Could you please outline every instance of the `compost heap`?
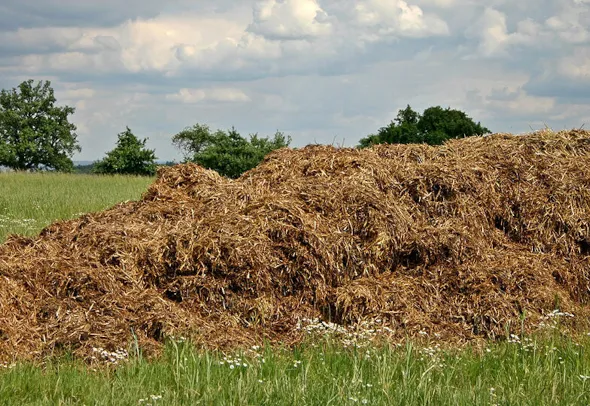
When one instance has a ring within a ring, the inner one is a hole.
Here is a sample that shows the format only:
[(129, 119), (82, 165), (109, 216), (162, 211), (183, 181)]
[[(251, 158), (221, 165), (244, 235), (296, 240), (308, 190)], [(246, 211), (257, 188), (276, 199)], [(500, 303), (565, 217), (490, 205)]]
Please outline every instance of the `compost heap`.
[(387, 326), (391, 338), (416, 337), (418, 333), (448, 341), (506, 337), (507, 329), (531, 331), (555, 309), (575, 315), (568, 318), (572, 331), (579, 330), (589, 314), (590, 234), (590, 132), (575, 130), (556, 133), (545, 131), (520, 136), (501, 134), (450, 141), (439, 147), (423, 145), (381, 145), (362, 150), (321, 146), (279, 150), (270, 154), (259, 166), (234, 181), (190, 163), (162, 169), (140, 201), (121, 203), (105, 211), (51, 224), (34, 238), (13, 236), (0, 247), (0, 359), (38, 358), (66, 349), (86, 358), (94, 348), (129, 348), (136, 340), (140, 348), (156, 352), (167, 337), (184, 335), (211, 349), (270, 342), (297, 343), (306, 334), (296, 326), (303, 319), (321, 318), (344, 326), (374, 319)]

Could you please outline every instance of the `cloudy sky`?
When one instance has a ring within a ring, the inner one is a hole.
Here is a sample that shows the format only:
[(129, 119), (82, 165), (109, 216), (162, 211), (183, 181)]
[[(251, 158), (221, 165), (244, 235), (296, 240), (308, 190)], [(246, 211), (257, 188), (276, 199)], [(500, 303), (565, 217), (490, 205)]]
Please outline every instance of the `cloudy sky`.
[(0, 88), (11, 89), (26, 79), (51, 80), (59, 103), (76, 107), (73, 118), (83, 151), (73, 159), (95, 160), (114, 147), (118, 134), (128, 126), (141, 138), (146, 138), (160, 159), (181, 159), (181, 154), (171, 145), (171, 135), (198, 122), (220, 130), (234, 126), (241, 134), (258, 133), (264, 137), (279, 130), (291, 135), (294, 147), (316, 142), (352, 146), (362, 137), (389, 123), (407, 103), (419, 111), (434, 105), (461, 109), (495, 132), (524, 132), (547, 125), (555, 129), (590, 126), (590, 0), (260, 0), (125, 0), (1, 0), (0, 5)]

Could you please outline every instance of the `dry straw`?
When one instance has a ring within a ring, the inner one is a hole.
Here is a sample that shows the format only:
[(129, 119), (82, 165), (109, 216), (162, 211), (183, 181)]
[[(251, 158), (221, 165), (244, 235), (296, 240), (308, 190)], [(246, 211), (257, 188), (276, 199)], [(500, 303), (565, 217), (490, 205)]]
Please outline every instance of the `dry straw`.
[(143, 350), (157, 352), (167, 335), (185, 335), (210, 348), (258, 344), (264, 339), (291, 344), (303, 337), (296, 321), (319, 317), (344, 325), (378, 318), (391, 329), (391, 338), (412, 337), (423, 331), (447, 341), (505, 337), (509, 325), (532, 330), (543, 316), (556, 309), (574, 314), (570, 328), (581, 328), (588, 313), (590, 240), (590, 133), (584, 131), (541, 132), (520, 136), (500, 134), (451, 141), (440, 147), (421, 145), (383, 145), (361, 150), (312, 145), (298, 150), (284, 149), (271, 153), (261, 165), (233, 181), (192, 164), (159, 169), (158, 178), (139, 201), (119, 204), (106, 211), (52, 224), (34, 238), (12, 237), (0, 247), (0, 360), (37, 358), (66, 349), (87, 358), (95, 347), (113, 350), (129, 347), (136, 337)]

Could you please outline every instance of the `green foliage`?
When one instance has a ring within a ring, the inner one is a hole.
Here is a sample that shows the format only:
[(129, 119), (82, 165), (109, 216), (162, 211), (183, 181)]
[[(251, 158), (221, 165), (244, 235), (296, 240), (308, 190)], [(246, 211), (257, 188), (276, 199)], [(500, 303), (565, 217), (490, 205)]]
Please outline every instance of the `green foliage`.
[(106, 157), (94, 164), (93, 172), (101, 174), (123, 174), (147, 176), (151, 176), (155, 174), (157, 165), (154, 150), (150, 150), (145, 147), (147, 139), (139, 140), (132, 132), (128, 126), (125, 131), (118, 134), (117, 147), (108, 153)]
[(55, 106), (56, 101), (50, 81), (41, 81), (34, 85), (32, 79), (21, 83), (18, 87), (8, 91), (4, 89), (0, 92), (0, 165), (17, 170), (29, 170), (51, 169), (68, 172), (74, 168), (71, 158), (75, 151), (81, 151), (75, 134), (76, 126), (68, 121), (68, 116), (74, 113), (74, 108), (69, 106), (59, 107)]
[(273, 138), (260, 138), (257, 134), (251, 135), (249, 140), (243, 137), (233, 128), (227, 132), (220, 130), (213, 132), (205, 125), (197, 124), (188, 128), (173, 136), (173, 144), (179, 149), (184, 151), (185, 161), (194, 162), (208, 169), (212, 169), (224, 176), (231, 178), (237, 178), (245, 172), (257, 166), (270, 151), (289, 146), (292, 137), (285, 137), (283, 133), (277, 131)]
[(92, 164), (81, 165), (77, 165), (75, 166), (73, 171), (74, 173), (83, 174), (92, 174), (94, 169), (95, 163), (90, 163)]
[(399, 110), (397, 117), (388, 126), (380, 128), (377, 134), (370, 135), (360, 140), (359, 147), (364, 148), (372, 145), (386, 143), (394, 144), (425, 143), (432, 145), (440, 145), (448, 139), (472, 136), (481, 136), (491, 131), (475, 122), (462, 111), (448, 108), (444, 109), (439, 106), (431, 107), (425, 110), (422, 115), (416, 112), (408, 105), (405, 109)]

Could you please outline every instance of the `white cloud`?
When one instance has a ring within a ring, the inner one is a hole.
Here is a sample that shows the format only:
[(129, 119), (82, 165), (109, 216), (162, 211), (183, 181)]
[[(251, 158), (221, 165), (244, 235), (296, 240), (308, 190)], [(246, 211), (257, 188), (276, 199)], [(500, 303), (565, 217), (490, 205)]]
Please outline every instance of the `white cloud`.
[(227, 37), (206, 47), (198, 47), (194, 45), (184, 44), (175, 47), (175, 55), (179, 65), (179, 71), (188, 70), (211, 72), (236, 72), (245, 74), (263, 65), (268, 66), (268, 61), (279, 60), (283, 55), (283, 49), (280, 42), (270, 41), (261, 36), (250, 33), (246, 33), (238, 37)]
[(506, 16), (501, 12), (491, 8), (487, 8), (477, 24), (481, 29), (480, 36), (481, 40), (480, 45), (480, 50), (483, 55), (488, 56), (503, 52), (503, 48), (508, 38), (506, 20)]
[(90, 98), (94, 96), (96, 92), (94, 89), (87, 87), (70, 87), (61, 93), (66, 100), (77, 100), (81, 99)]
[(362, 0), (356, 2), (355, 10), (356, 16), (356, 22), (361, 26), (376, 29), (379, 36), (388, 35), (399, 35), (413, 37), (425, 37), (433, 35), (447, 35), (449, 31), (447, 24), (442, 20), (435, 16), (425, 15), (421, 8), (415, 5), (411, 5), (402, 0)]
[[(164, 160), (175, 157), (169, 136), (198, 121), (223, 130), (235, 125), (241, 133), (271, 134), (277, 129), (293, 135), (296, 147), (309, 142), (338, 142), (344, 137), (348, 146), (387, 123), (408, 103), (418, 110), (434, 105), (457, 107), (495, 131), (527, 131), (530, 124), (547, 121), (549, 126), (581, 125), (588, 116), (588, 88), (590, 73), (590, 0), (491, 0), (487, 2), (476, 0), (226, 0), (172, 0), (164, 4), (152, 0), (124, 2), (108, 0), (110, 11), (103, 13), (89, 0), (72, 3), (68, 15), (48, 6), (47, 0), (9, 0), (8, 12), (21, 16), (25, 24), (14, 22), (12, 31), (0, 28), (0, 87), (13, 87), (26, 78), (51, 79), (59, 102), (76, 106), (75, 119), (83, 146), (82, 159), (91, 159), (112, 148), (118, 134), (128, 124), (139, 137), (150, 137), (150, 144)], [(34, 8), (43, 15), (38, 18), (23, 12)]]
[(563, 58), (557, 64), (557, 73), (569, 79), (578, 80), (583, 82), (590, 83), (590, 46), (586, 47), (576, 48), (573, 54)]
[(250, 101), (250, 98), (241, 90), (234, 88), (193, 89), (189, 88), (182, 88), (177, 93), (165, 95), (167, 100), (178, 101), (182, 103), (189, 104), (197, 103), (205, 101), (226, 102), (245, 102)]
[[(349, 2), (344, 6), (328, 1), (324, 10), (316, 0), (266, 0), (254, 4), (252, 16), (230, 19), (221, 15), (201, 15), (194, 13), (179, 15), (163, 14), (150, 19), (133, 19), (115, 27), (105, 28), (73, 28), (51, 27), (40, 29), (34, 28), (19, 31), (16, 37), (14, 33), (0, 34), (0, 39), (12, 38), (16, 48), (21, 49), (20, 65), (27, 66), (30, 73), (38, 73), (45, 70), (56, 72), (82, 72), (86, 74), (145, 73), (159, 73), (171, 77), (195, 74), (242, 76), (279, 75), (317, 70), (319, 65), (334, 64), (365, 52), (365, 45), (406, 37), (421, 38), (448, 34), (448, 28), (445, 22), (434, 15), (424, 14), (419, 7), (400, 0), (394, 2), (375, 0)], [(52, 51), (38, 53), (39, 46)]]
[(550, 112), (556, 107), (556, 102), (554, 98), (548, 97), (541, 97), (528, 95), (522, 88), (510, 87), (507, 86), (501, 89), (496, 89), (487, 97), (485, 104), (490, 108), (506, 113), (516, 112), (522, 115), (530, 115), (545, 114)]
[(0, 40), (3, 47), (16, 50), (22, 49), (26, 50), (30, 49), (36, 52), (50, 50), (58, 48), (66, 49), (71, 47), (77, 42), (81, 40), (84, 34), (84, 29), (76, 27), (67, 27), (61, 28), (47, 27), (37, 28), (19, 29), (15, 31), (0, 32)]
[(192, 50), (205, 53), (214, 48), (221, 49), (224, 43), (242, 35), (244, 26), (238, 22), (219, 18), (203, 18), (193, 15), (185, 16), (161, 16), (149, 20), (138, 19), (128, 21), (119, 26), (111, 28), (68, 28), (54, 27), (39, 29), (35, 28), (0, 34), (0, 38), (3, 42), (10, 41), (23, 50), (30, 48), (34, 50), (40, 46), (48, 49), (55, 48), (55, 52), (42, 54), (36, 53), (23, 57), (23, 64), (32, 68), (48, 68), (63, 71), (85, 69), (95, 69), (101, 72), (118, 72), (122, 70), (130, 72), (153, 71), (173, 71), (183, 62), (178, 60), (179, 50)]
[(121, 45), (122, 50), (120, 54), (121, 60), (126, 69), (133, 72), (149, 70), (164, 71), (171, 71), (176, 69), (180, 63), (176, 56), (178, 47), (187, 47), (200, 51), (205, 51), (220, 44), (228, 38), (237, 37), (242, 31), (242, 26), (234, 22), (223, 19), (202, 19), (197, 16), (169, 17), (162, 16), (154, 19), (131, 21), (118, 28), (115, 37)]
[(488, 57), (504, 57), (511, 56), (516, 46), (536, 48), (543, 48), (549, 46), (554, 46), (555, 39), (548, 33), (540, 23), (530, 18), (526, 18), (521, 20), (516, 23), (516, 29), (510, 33), (508, 29), (507, 16), (504, 12), (488, 7), (484, 11), (480, 17), (466, 30), (467, 37), (476, 37), (479, 41), (477, 52), (479, 56)]
[(416, 0), (416, 4), (422, 5), (433, 6), (443, 8), (449, 8), (471, 2), (472, 0)]
[(587, 43), (590, 39), (589, 25), (590, 23), (590, 11), (585, 3), (590, 3), (589, 1), (574, 0), (573, 2), (567, 1), (562, 2), (563, 6), (559, 14), (550, 17), (545, 20), (545, 26), (547, 30), (555, 34), (559, 39), (568, 43), (576, 44)]
[(303, 39), (310, 39), (330, 34), (332, 30), (332, 26), (325, 11), (320, 6), (316, 0), (264, 0), (256, 3), (253, 12), (253, 20), (248, 29), (249, 31), (263, 36), (270, 39), (280, 40)]

